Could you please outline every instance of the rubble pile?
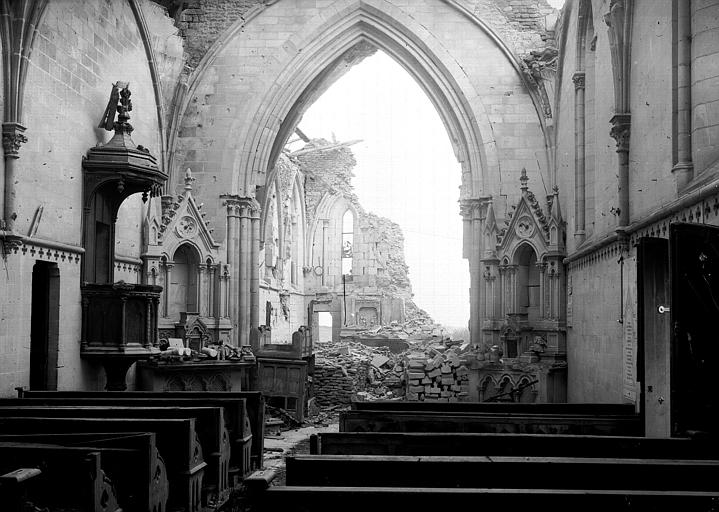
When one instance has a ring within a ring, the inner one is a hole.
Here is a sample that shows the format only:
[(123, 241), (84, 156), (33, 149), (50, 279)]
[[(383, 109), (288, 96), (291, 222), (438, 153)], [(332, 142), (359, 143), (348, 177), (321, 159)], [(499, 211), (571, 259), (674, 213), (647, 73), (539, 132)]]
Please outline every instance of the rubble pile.
[(469, 396), (469, 370), (462, 362), (456, 348), (452, 347), (441, 353), (433, 349), (434, 355), (423, 352), (412, 352), (408, 355), (405, 365), (407, 389), (406, 400), (433, 400), (445, 402), (458, 402)]
[(313, 381), (313, 394), (319, 406), (325, 406), (350, 403), (353, 398), (357, 400), (369, 400), (403, 395), (404, 369), (400, 363), (400, 357), (394, 354), (386, 347), (373, 348), (356, 342), (346, 343), (327, 343), (316, 352)]

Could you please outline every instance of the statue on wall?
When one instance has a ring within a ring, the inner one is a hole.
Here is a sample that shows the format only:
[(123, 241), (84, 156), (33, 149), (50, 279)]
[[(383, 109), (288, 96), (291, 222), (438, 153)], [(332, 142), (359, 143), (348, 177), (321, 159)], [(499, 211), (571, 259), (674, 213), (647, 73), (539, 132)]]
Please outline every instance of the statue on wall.
[[(106, 108), (98, 127), (103, 128), (108, 131), (113, 131), (115, 128), (114, 123), (115, 113), (122, 114), (132, 111), (132, 103), (130, 99), (131, 93), (129, 89), (129, 82), (124, 82), (118, 81), (112, 85), (110, 97)], [(122, 122), (119, 117), (118, 121)]]

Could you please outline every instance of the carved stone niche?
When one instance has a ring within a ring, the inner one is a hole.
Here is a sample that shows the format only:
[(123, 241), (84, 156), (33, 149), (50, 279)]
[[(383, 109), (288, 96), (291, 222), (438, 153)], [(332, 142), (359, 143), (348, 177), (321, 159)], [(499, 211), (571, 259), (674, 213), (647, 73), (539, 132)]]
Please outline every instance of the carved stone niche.
[[(85, 254), (83, 259), (81, 291), (83, 310), (81, 357), (100, 361), (107, 372), (107, 390), (124, 390), (126, 371), (132, 363), (159, 351), (157, 347), (157, 307), (161, 286), (114, 283), (115, 226), (119, 209), (124, 200), (134, 193), (143, 193), (143, 200), (158, 194), (168, 176), (158, 167), (155, 157), (144, 147), (135, 145), (130, 136), (133, 129), (128, 122), (131, 108), (130, 92), (126, 84), (118, 82), (113, 89), (101, 126), (109, 130), (114, 129), (114, 135), (108, 143), (91, 148), (82, 162), (84, 190), (83, 243)], [(115, 109), (119, 117), (114, 121)]]
[[(164, 286), (159, 328), (173, 337), (185, 337), (186, 318), (197, 319), (205, 328), (210, 341), (215, 342), (228, 339), (232, 327), (227, 312), (227, 280), (223, 279), (222, 264), (220, 260), (219, 244), (215, 241), (202, 209), (203, 205), (197, 202), (192, 192), (193, 173), (188, 169), (185, 174), (184, 192), (176, 196), (163, 196), (162, 217), (159, 223), (147, 223), (145, 229), (147, 244), (144, 257), (147, 264), (158, 267), (158, 279)], [(156, 227), (158, 233), (155, 240), (151, 235)]]

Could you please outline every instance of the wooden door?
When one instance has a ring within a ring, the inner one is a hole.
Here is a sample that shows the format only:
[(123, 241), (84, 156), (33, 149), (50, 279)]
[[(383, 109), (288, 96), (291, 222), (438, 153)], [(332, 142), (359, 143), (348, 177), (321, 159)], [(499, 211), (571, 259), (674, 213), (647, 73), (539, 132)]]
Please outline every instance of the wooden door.
[(670, 412), (670, 391), (671, 387), (670, 372), (670, 310), (669, 242), (665, 239), (657, 238), (641, 238), (637, 246), (638, 310), (638, 359), (637, 378), (642, 385), (640, 402), (645, 424), (645, 435), (649, 437), (669, 437), (671, 433)]
[(672, 389), (671, 397), (672, 431), (673, 435), (688, 435), (706, 433), (716, 434), (719, 430), (719, 400), (716, 388), (716, 366), (719, 361), (719, 255), (719, 228), (705, 225), (677, 223), (670, 226), (670, 252), (672, 295), (673, 306), (671, 310), (672, 340), (671, 367)]

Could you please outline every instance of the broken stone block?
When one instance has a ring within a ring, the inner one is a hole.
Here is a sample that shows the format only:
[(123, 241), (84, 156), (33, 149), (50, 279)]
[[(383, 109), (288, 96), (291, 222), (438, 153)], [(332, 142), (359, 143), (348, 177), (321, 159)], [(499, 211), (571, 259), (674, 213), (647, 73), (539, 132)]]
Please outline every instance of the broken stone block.
[(387, 357), (380, 354), (379, 354), (374, 356), (371, 362), (372, 366), (379, 369), (391, 360)]
[(425, 373), (423, 372), (415, 372), (412, 371), (408, 372), (408, 377), (410, 380), (415, 379), (421, 379), (425, 378)]

